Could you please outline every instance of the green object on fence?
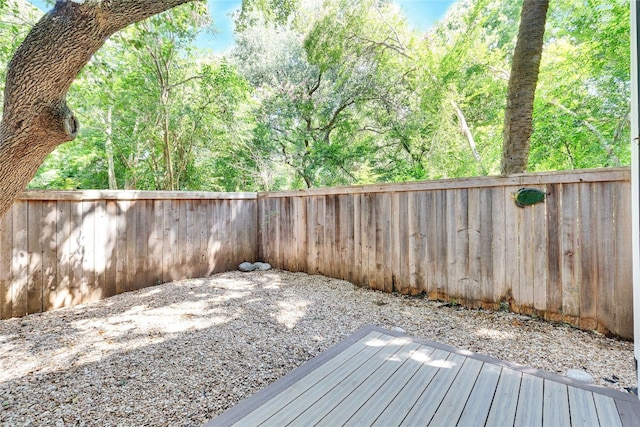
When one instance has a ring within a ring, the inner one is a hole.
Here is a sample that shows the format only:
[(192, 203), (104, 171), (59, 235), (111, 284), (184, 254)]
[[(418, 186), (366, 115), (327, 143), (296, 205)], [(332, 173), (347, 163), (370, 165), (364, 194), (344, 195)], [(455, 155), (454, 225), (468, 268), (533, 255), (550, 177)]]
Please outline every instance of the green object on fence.
[(515, 201), (516, 206), (523, 208), (528, 205), (532, 205), (544, 201), (546, 194), (542, 191), (537, 189), (529, 188), (520, 188), (517, 192), (513, 193), (513, 197)]

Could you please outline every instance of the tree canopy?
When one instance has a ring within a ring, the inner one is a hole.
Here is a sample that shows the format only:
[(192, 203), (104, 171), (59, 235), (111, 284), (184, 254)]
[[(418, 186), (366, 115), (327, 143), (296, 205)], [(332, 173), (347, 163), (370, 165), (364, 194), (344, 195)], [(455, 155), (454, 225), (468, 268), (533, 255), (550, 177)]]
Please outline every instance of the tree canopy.
[[(507, 93), (522, 1), (498, 0), (458, 0), (443, 20), (426, 32), (415, 31), (393, 1), (355, 0), (245, 1), (236, 18), (235, 46), (229, 53), (213, 54), (196, 49), (195, 32), (210, 23), (203, 4), (187, 4), (117, 33), (94, 55), (69, 90), (68, 103), (82, 124), (74, 141), (58, 146), (46, 159), (29, 185), (33, 188), (112, 188), (228, 191), (270, 190), (499, 174)], [(550, 3), (535, 101), (527, 169), (535, 171), (629, 165), (629, 3), (623, 0), (556, 0)], [(10, 0), (1, 11), (0, 73), (37, 16), (23, 0)]]

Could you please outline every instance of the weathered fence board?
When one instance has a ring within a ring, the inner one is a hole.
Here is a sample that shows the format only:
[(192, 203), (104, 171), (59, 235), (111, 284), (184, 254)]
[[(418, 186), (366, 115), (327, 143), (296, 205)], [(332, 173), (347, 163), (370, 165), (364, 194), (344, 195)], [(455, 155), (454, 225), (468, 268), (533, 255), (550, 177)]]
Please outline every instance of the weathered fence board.
[[(633, 336), (632, 310), (630, 180), (629, 168), (519, 175), (505, 178), (480, 178), (264, 193), (122, 192), (108, 191), (26, 192), (0, 220), (0, 318), (7, 318), (90, 301), (151, 285), (233, 269), (242, 261), (262, 259), (279, 268), (341, 278), (372, 289), (416, 295), (425, 294), (430, 298), (455, 301), (468, 306), (498, 309), (507, 305), (513, 310), (629, 338)], [(516, 207), (511, 195), (525, 185), (546, 192), (546, 202), (523, 208)]]
[(201, 193), (127, 192), (90, 192), (52, 192), (27, 192), (0, 221), (0, 318), (9, 318), (97, 300), (120, 293), (183, 278), (200, 277), (236, 268), (241, 261), (257, 259), (256, 193), (242, 194), (206, 193), (209, 198), (203, 198)]
[[(468, 306), (496, 309), (507, 303), (512, 310), (628, 338), (633, 336), (631, 296), (630, 178), (628, 169), (595, 170), (524, 175), (505, 178), (483, 178), (265, 193), (258, 194), (258, 210), (270, 219), (261, 225), (260, 254), (276, 267), (347, 279), (361, 286), (415, 295), (423, 293), (434, 299), (453, 300)], [(545, 202), (523, 208), (516, 207), (511, 195), (522, 187), (538, 188), (548, 194)], [(291, 215), (299, 206), (306, 206), (307, 215)], [(304, 230), (305, 239), (298, 239), (299, 230)]]

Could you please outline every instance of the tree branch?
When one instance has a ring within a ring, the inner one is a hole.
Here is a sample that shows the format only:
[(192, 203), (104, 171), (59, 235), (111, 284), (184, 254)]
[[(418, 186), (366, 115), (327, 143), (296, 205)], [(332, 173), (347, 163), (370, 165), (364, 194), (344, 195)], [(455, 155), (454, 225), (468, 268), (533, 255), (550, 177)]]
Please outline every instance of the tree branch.
[(54, 8), (42, 17), (31, 30), (15, 53), (8, 66), (4, 96), (3, 116), (0, 125), (0, 185), (3, 191), (0, 197), (0, 215), (4, 214), (11, 206), (15, 197), (25, 188), (46, 156), (58, 145), (74, 139), (78, 132), (78, 121), (66, 104), (67, 92), (80, 71), (110, 36), (124, 27), (176, 6), (197, 0), (96, 0), (81, 2), (66, 0), (58, 0)]
[(620, 166), (621, 162), (615, 153), (612, 146), (597, 128), (590, 123), (585, 119), (580, 118), (578, 114), (562, 104), (558, 100), (552, 99), (549, 103), (575, 118), (582, 124), (590, 131), (595, 135), (601, 146), (605, 151), (607, 153), (608, 159), (612, 162), (614, 166)]

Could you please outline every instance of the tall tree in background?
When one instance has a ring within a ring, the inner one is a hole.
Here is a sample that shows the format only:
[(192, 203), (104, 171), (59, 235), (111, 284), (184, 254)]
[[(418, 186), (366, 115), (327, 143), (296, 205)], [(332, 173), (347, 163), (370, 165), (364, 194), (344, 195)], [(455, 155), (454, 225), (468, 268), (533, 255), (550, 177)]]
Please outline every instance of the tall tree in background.
[(549, 4), (549, 0), (524, 0), (521, 16), (517, 41), (514, 52), (509, 82), (503, 134), (503, 149), (501, 167), (501, 175), (524, 172), (527, 166), (532, 125), (534, 99), (541, 59), (547, 12)]
[(97, 0), (89, 2), (76, 2), (69, 0), (58, 0), (54, 8), (35, 25), (15, 53), (8, 67), (4, 96), (3, 114), (0, 129), (0, 214), (4, 214), (11, 206), (16, 196), (26, 187), (47, 155), (62, 143), (73, 140), (78, 134), (79, 122), (66, 104), (66, 95), (73, 81), (92, 56), (104, 43), (106, 39), (120, 29), (181, 4), (187, 3), (194, 0)]

